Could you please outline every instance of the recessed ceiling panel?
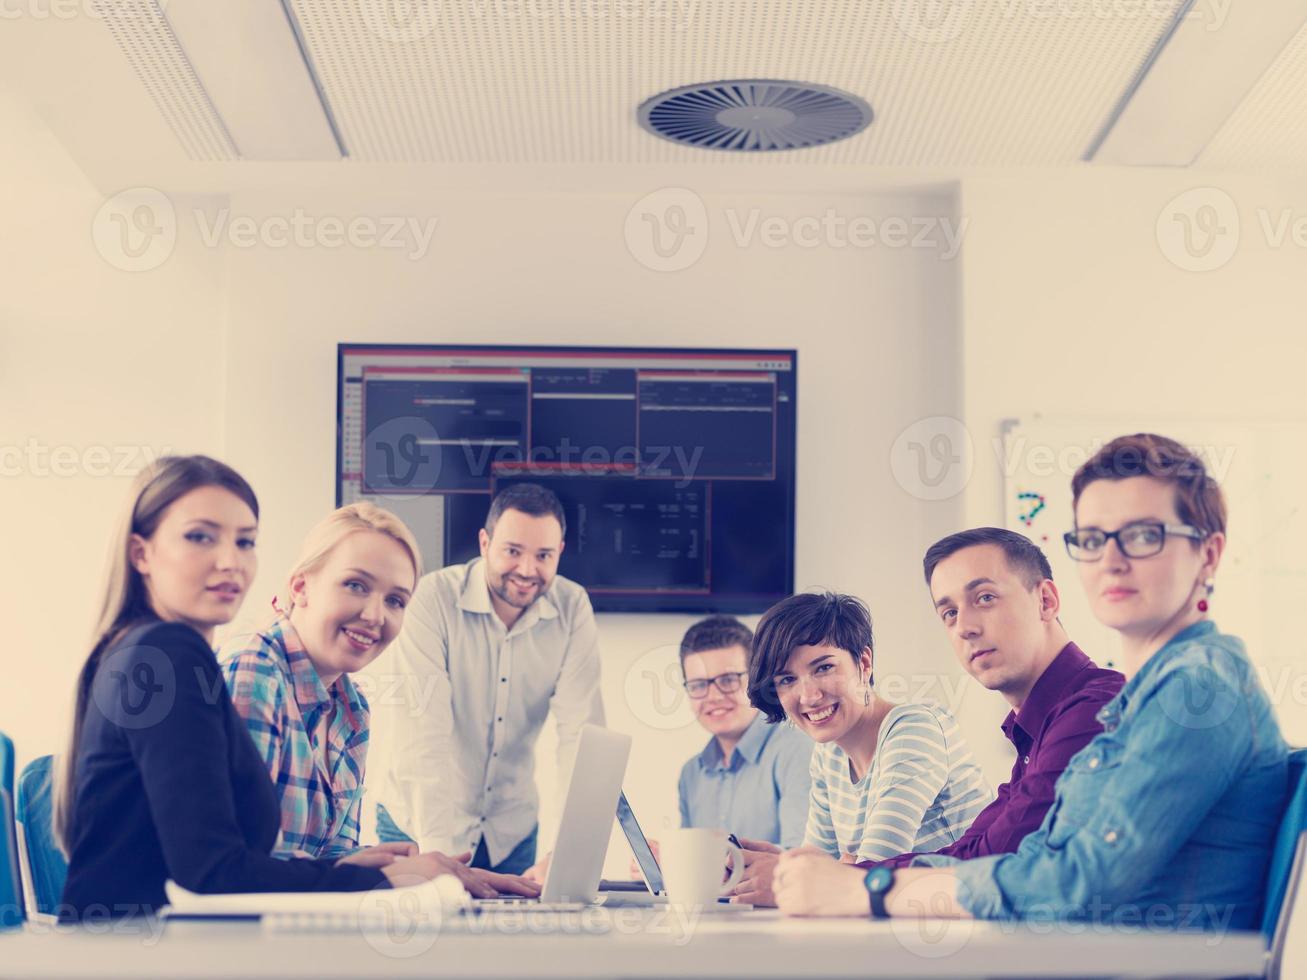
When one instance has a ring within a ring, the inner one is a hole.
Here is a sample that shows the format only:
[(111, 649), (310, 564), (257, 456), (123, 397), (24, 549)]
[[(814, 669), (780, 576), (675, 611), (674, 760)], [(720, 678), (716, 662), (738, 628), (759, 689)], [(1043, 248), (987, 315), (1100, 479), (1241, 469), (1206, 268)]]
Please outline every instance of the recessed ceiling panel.
[(1143, 4), (1039, 0), (506, 0), (287, 0), (351, 157), (366, 161), (458, 163), (646, 163), (730, 160), (731, 156), (675, 145), (640, 130), (635, 109), (652, 95), (688, 84), (728, 78), (781, 78), (837, 87), (867, 100), (877, 118), (864, 132), (834, 145), (759, 156), (760, 162), (821, 162), (875, 166), (1057, 165), (1077, 163), (1184, 0), (1157, 0)]

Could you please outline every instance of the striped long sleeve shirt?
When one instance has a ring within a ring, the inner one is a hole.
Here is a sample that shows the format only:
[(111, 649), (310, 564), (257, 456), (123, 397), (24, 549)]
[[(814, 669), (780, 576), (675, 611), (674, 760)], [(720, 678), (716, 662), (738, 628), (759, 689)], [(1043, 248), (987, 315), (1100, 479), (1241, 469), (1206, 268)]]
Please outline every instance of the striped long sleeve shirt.
[(811, 791), (806, 843), (821, 848), (836, 857), (850, 853), (857, 861), (880, 860), (910, 851), (929, 851), (947, 846), (961, 836), (980, 812), (993, 800), (993, 794), (951, 715), (938, 706), (929, 703), (896, 705), (882, 720), (872, 765), (855, 784), (851, 779), (848, 755), (835, 743), (818, 744), (811, 757)]

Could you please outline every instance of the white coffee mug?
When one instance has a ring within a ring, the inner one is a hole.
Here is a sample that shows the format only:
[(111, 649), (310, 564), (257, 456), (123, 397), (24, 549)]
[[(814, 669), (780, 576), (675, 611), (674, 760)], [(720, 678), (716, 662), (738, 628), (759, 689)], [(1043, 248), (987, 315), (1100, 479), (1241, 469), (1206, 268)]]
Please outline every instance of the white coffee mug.
[[(729, 843), (727, 831), (707, 828), (683, 828), (660, 834), (660, 865), (670, 902), (684, 905), (715, 906), (720, 895), (737, 885), (743, 875), (743, 861), (740, 849)], [(729, 855), (733, 867), (729, 878), (724, 884), (722, 878)]]

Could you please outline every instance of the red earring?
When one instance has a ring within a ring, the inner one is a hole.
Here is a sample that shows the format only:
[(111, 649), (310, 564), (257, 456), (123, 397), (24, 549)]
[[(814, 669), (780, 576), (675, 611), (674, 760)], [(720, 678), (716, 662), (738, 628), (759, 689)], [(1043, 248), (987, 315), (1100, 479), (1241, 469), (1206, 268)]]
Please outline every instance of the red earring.
[(1206, 591), (1206, 597), (1199, 600), (1197, 604), (1197, 610), (1205, 614), (1209, 608), (1208, 596), (1209, 598), (1214, 590), (1214, 584), (1213, 580), (1209, 578), (1203, 584)]

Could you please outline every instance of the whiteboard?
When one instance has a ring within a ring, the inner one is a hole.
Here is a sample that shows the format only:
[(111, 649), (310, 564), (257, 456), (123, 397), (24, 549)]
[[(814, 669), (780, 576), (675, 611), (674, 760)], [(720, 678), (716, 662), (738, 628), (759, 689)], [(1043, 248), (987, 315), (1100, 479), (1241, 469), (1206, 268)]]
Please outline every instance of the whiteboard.
[(1307, 519), (1303, 499), (1307, 492), (1307, 423), (1154, 422), (1146, 425), (1137, 420), (1061, 420), (1035, 416), (1008, 422), (994, 447), (1004, 479), (1005, 526), (1031, 537), (1048, 555), (1062, 598), (1062, 621), (1073, 640), (1101, 665), (1120, 660), (1117, 635), (1094, 620), (1081, 587), (1076, 563), (1068, 557), (1061, 535), (1073, 526), (1070, 483), (1076, 469), (1106, 441), (1123, 434), (1150, 430), (1177, 439), (1198, 452), (1226, 494), (1229, 515), (1227, 547), (1216, 577), (1210, 616), (1220, 629), (1242, 638), (1278, 716), (1284, 736), (1292, 745), (1307, 745), (1307, 616)]

